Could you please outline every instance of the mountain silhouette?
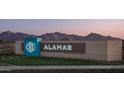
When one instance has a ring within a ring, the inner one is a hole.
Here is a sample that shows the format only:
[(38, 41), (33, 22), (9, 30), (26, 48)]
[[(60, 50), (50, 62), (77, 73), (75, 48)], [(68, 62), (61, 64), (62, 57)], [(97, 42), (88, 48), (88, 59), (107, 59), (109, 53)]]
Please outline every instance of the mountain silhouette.
[(11, 31), (3, 31), (5, 32), (1, 32), (0, 35), (0, 40), (5, 41), (15, 41), (22, 40), (26, 37), (41, 37), (43, 41), (75, 41), (90, 40), (108, 40), (121, 39), (119, 38), (112, 37), (110, 36), (106, 36), (99, 34), (95, 33), (91, 33), (86, 36), (81, 36), (72, 34), (60, 33), (61, 32), (47, 33), (42, 35), (36, 36), (37, 35), (32, 35), (20, 32), (15, 33)]

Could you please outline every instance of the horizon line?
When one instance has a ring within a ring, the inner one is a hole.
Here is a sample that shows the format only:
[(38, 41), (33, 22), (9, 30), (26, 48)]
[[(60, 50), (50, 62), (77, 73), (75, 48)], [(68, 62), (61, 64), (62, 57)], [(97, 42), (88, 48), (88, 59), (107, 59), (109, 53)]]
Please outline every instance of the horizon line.
[[(64, 34), (71, 35), (83, 36), (87, 36), (92, 33), (94, 34), (98, 34), (103, 36), (107, 36), (105, 37), (109, 36), (113, 37), (115, 36), (109, 35), (104, 35), (99, 33), (91, 32), (86, 35), (80, 35), (72, 33), (68, 33), (56, 31), (52, 32), (47, 32), (43, 34), (37, 35), (38, 34), (33, 34), (26, 32), (28, 33), (24, 32), (14, 32), (10, 30), (8, 30), (0, 32), (0, 34), (6, 32), (11, 32), (16, 34), (17, 33), (21, 33), (31, 35), (39, 36), (50, 33), (56, 33), (56, 32)], [(123, 39), (119, 37), (114, 37), (116, 38)]]

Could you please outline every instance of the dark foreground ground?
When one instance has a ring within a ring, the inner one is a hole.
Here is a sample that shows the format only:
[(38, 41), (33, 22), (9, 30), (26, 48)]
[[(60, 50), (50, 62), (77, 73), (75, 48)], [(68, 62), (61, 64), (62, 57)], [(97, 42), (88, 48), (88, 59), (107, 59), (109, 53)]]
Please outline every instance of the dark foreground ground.
[(78, 70), (73, 69), (67, 70), (63, 69), (59, 70), (52, 70), (54, 69), (48, 70), (36, 70), (32, 69), (34, 70), (31, 69), (29, 70), (19, 70), (5, 71), (0, 71), (0, 73), (124, 73), (124, 69), (107, 69), (93, 70), (95, 69), (91, 70), (92, 69), (88, 70), (90, 69), (84, 69), (86, 70), (82, 69), (78, 69)]

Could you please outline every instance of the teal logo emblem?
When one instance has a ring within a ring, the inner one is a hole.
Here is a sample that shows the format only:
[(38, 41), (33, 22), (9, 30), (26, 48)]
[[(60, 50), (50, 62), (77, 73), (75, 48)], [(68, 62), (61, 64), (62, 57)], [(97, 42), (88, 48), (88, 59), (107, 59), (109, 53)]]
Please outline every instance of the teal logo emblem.
[(36, 37), (37, 38), (25, 38), (24, 41), (24, 55), (27, 56), (40, 56), (41, 54), (41, 39)]
[(32, 42), (31, 41), (27, 43), (26, 46), (26, 50), (30, 52), (31, 53), (36, 50), (36, 45)]

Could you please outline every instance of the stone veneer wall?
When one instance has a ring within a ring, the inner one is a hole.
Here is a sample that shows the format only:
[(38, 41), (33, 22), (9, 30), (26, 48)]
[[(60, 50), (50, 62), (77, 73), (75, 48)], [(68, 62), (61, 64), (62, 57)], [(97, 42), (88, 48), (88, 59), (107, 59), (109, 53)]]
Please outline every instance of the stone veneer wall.
[(107, 41), (108, 48), (107, 49), (107, 61), (115, 61), (122, 60), (122, 42), (123, 41), (119, 40), (114, 41), (116, 40), (112, 41), (114, 40), (111, 40)]
[[(42, 52), (41, 50), (41, 55), (47, 57), (52, 57), (67, 58), (82, 59), (87, 59), (100, 60), (111, 61), (122, 60), (122, 44), (121, 42), (123, 41), (119, 40), (105, 40), (101, 41), (43, 41), (41, 42), (48, 43), (84, 43), (86, 44), (85, 53), (75, 53), (59, 52)], [(18, 54), (23, 54), (23, 50), (21, 48), (22, 41), (16, 41), (15, 46), (16, 46), (15, 49), (15, 53)]]

